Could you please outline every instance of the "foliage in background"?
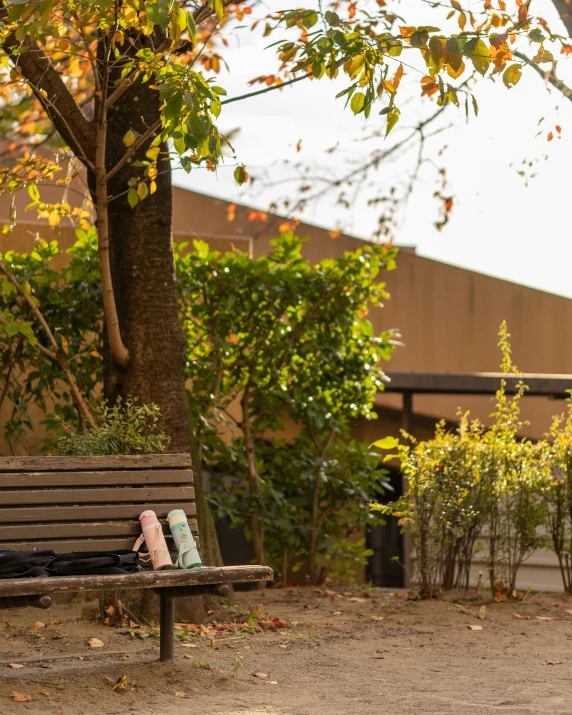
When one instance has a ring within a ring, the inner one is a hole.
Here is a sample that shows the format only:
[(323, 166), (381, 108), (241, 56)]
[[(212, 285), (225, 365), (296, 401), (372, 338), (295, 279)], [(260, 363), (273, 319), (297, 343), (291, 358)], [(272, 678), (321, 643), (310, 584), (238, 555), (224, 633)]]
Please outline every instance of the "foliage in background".
[(208, 437), (224, 421), (237, 437), (232, 446), (245, 477), (236, 483), (242, 495), (241, 508), (248, 520), (257, 563), (266, 563), (266, 533), (276, 540), (273, 502), (281, 477), (269, 467), (263, 443), (269, 433), (283, 430), (285, 416), (303, 430), (304, 440), (296, 440), (296, 462), (313, 476), (300, 478), (297, 485), (308, 506), (308, 564), (312, 582), (317, 582), (326, 523), (323, 517), (324, 484), (329, 481), (326, 466), (338, 442), (348, 436), (349, 422), (360, 416), (373, 418), (373, 396), (384, 386), (380, 361), (389, 358), (396, 343), (392, 331), (375, 335), (367, 312), (380, 306), (387, 295), (379, 272), (394, 269), (395, 248), (370, 245), (335, 260), (327, 259), (314, 266), (301, 256), (302, 240), (288, 232), (273, 241), (270, 256), (252, 260), (238, 250), (221, 255), (202, 242), (195, 242), (196, 251), (183, 255), (186, 246), (179, 247), (178, 276), (188, 349), (188, 377), (192, 382), (189, 398), (203, 451), (202, 459), (215, 464), (222, 458), (212, 448)]
[[(93, 230), (86, 232), (79, 228), (77, 241), (68, 256), (62, 255), (57, 243), (38, 239), (31, 253), (8, 252), (0, 258), (0, 264), (18, 281), (44, 317), (57, 342), (60, 354), (70, 365), (80, 392), (95, 412), (102, 379), (102, 313), (97, 262), (96, 235)], [(81, 431), (87, 426), (58, 361), (46, 353), (52, 346), (45, 330), (31, 306), (4, 274), (0, 274), (0, 409), (9, 417), (3, 422), (4, 435), (14, 451), (17, 441), (35, 429), (32, 405), (40, 411), (40, 420), (51, 433), (63, 434), (62, 423)]]
[[(514, 397), (506, 394), (506, 377), (518, 375), (518, 370), (512, 361), (507, 327), (502, 323), (499, 344), (503, 355), (502, 368), (505, 375), (496, 394), (496, 409), (492, 425), (487, 428), (477, 421), (469, 422), (465, 414), (457, 432), (447, 432), (443, 423), (439, 425), (434, 439), (417, 443), (399, 445), (398, 456), (409, 483), (408, 493), (394, 503), (377, 508), (400, 519), (399, 523), (410, 536), (416, 555), (416, 567), (421, 597), (438, 597), (443, 590), (455, 587), (468, 587), (471, 566), (478, 552), (488, 568), (491, 590), (499, 600), (516, 595), (516, 579), (522, 563), (536, 550), (549, 542), (544, 533), (547, 522), (546, 493), (552, 502), (558, 493), (552, 474), (564, 460), (567, 432), (558, 432), (559, 421), (555, 423), (554, 434), (561, 437), (557, 448), (544, 441), (536, 444), (518, 435), (523, 425), (520, 418), (520, 403), (527, 387), (519, 380)], [(564, 503), (557, 500), (552, 510), (552, 533), (562, 535), (560, 547), (555, 537), (550, 542), (565, 564), (569, 562), (569, 517), (556, 517)]]
[[(327, 575), (346, 580), (364, 565), (371, 552), (366, 549), (363, 534), (364, 526), (380, 523), (380, 518), (371, 511), (369, 504), (381, 494), (385, 487), (385, 471), (380, 468), (378, 455), (371, 452), (365, 443), (340, 439), (333, 440), (324, 462), (315, 459), (315, 447), (305, 432), (289, 442), (278, 439), (261, 440), (257, 447), (262, 485), (260, 499), (264, 507), (265, 557), (280, 572), (283, 581), (288, 581), (288, 574), (303, 569), (318, 583)], [(219, 440), (216, 461), (211, 467), (211, 481), (214, 487), (209, 498), (218, 517), (228, 517), (231, 527), (240, 527), (246, 522), (251, 509), (248, 491), (248, 467), (243, 437), (227, 444)], [(313, 499), (317, 492), (319, 521), (313, 522)]]
[(548, 530), (559, 564), (564, 588), (567, 593), (572, 593), (572, 400), (568, 400), (567, 413), (555, 418), (551, 427), (550, 436), (552, 443), (546, 450), (545, 457), (548, 461), (549, 475), (547, 486), (544, 492), (546, 503), (548, 526)]
[(171, 440), (160, 429), (160, 410), (155, 404), (139, 405), (130, 399), (123, 404), (119, 399), (115, 406), (109, 407), (104, 403), (98, 429), (70, 434), (59, 439), (57, 446), (59, 454), (74, 456), (120, 455), (159, 454), (165, 452)]
[[(288, 233), (275, 240), (270, 256), (254, 260), (237, 251), (221, 255), (199, 241), (190, 253), (180, 245), (177, 256), (180, 311), (187, 347), (188, 402), (194, 427), (192, 453), (197, 482), (201, 482), (203, 462), (216, 477), (211, 500), (219, 515), (228, 515), (235, 524), (240, 520), (254, 544), (257, 560), (286, 570), (306, 564), (312, 581), (318, 581), (324, 558), (336, 573), (348, 571), (348, 563), (363, 562), (366, 552), (363, 541), (341, 542), (375, 519), (366, 505), (379, 494), (383, 480), (376, 457), (361, 443), (347, 442), (350, 423), (360, 416), (374, 418), (373, 397), (384, 385), (380, 361), (389, 359), (396, 343), (394, 331), (375, 334), (367, 312), (378, 309), (387, 296), (380, 272), (394, 269), (396, 249), (371, 245), (336, 260), (326, 260), (313, 266), (301, 256), (302, 240)], [(61, 435), (64, 428), (77, 434), (59, 440), (60, 452), (81, 454), (163, 451), (163, 436), (145, 430), (149, 417), (156, 427), (156, 408), (128, 403), (102, 412), (100, 430), (88, 430), (67, 391), (63, 408), (60, 402), (63, 382), (60, 366), (53, 362), (38, 386), (28, 377), (37, 361), (46, 359), (34, 351), (45, 337), (15, 291), (3, 294), (7, 323), (19, 326), (3, 348), (11, 355), (16, 340), (24, 344), (26, 360), (16, 375), (8, 367), (0, 373), (0, 383), (20, 390), (21, 406), (14, 418), (20, 437), (34, 429), (31, 419), (24, 419), (33, 403), (40, 408), (50, 434)], [(98, 289), (95, 235), (80, 231), (80, 241), (70, 254), (71, 264), (59, 270), (50, 268), (50, 260), (61, 259), (56, 244), (41, 244), (31, 256), (10, 254), (5, 259), (39, 305), (45, 303), (59, 340), (93, 410), (101, 414), (97, 399), (102, 385), (100, 336), (102, 313)], [(271, 439), (285, 427), (285, 421), (303, 432), (289, 444)], [(62, 332), (68, 314), (74, 316), (75, 335)], [(7, 389), (5, 400), (15, 394)]]

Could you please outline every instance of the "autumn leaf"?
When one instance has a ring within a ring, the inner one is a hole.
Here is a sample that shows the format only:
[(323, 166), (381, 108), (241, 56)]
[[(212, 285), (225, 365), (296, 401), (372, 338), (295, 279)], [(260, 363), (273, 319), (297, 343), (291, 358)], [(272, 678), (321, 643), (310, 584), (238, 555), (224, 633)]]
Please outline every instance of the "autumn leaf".
[(182, 698), (187, 697), (187, 695), (186, 693), (181, 691), (174, 692), (176, 697), (180, 697)]
[(123, 142), (124, 144), (127, 148), (131, 147), (134, 143), (136, 138), (134, 131), (130, 128), (126, 133), (123, 138)]
[(522, 67), (518, 64), (513, 64), (506, 68), (503, 74), (503, 81), (506, 87), (510, 89), (518, 83), (521, 78), (522, 74)]
[(251, 674), (253, 675), (251, 676), (256, 677), (262, 679), (268, 679), (269, 675), (261, 672), (256, 672)]
[(439, 91), (439, 86), (435, 78), (427, 76), (421, 79), (422, 96), (431, 96)]
[(248, 179), (248, 174), (244, 166), (245, 165), (240, 165), (235, 169), (234, 174), (235, 181), (240, 185), (244, 184)]
[(341, 230), (332, 230), (327, 232), (330, 238), (335, 239), (341, 235)]
[(553, 136), (554, 136), (552, 131), (550, 131), (547, 136), (547, 141), (549, 142), (553, 140)]
[(89, 647), (94, 648), (99, 648), (104, 646), (104, 642), (99, 639), (93, 637), (88, 640)]
[(483, 630), (483, 626), (477, 625), (467, 625), (468, 629), (472, 631), (481, 631)]
[(351, 100), (350, 107), (353, 113), (357, 115), (359, 113), (364, 110), (365, 102), (365, 96), (362, 92), (358, 92), (353, 95)]
[(28, 702), (32, 700), (32, 696), (25, 694), (22, 693), (18, 691), (12, 691), (11, 696), (13, 701), (22, 703), (24, 702)]

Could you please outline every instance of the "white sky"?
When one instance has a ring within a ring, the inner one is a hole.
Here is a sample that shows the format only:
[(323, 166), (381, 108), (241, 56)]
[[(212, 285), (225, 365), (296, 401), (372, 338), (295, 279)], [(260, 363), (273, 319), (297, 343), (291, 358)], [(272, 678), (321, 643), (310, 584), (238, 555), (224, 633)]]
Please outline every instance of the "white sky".
[[(540, 77), (528, 69), (517, 86), (509, 91), (499, 82), (481, 81), (475, 88), (481, 114), (466, 123), (464, 110), (448, 109), (445, 123), (454, 125), (432, 141), (432, 158), (445, 142), (448, 147), (440, 162), (445, 165), (455, 202), (451, 220), (440, 233), (433, 227), (439, 211), (433, 193), (436, 187), (435, 171), (428, 164), (422, 171), (397, 232), (397, 243), (416, 246), (419, 254), (546, 290), (572, 297), (572, 205), (570, 172), (572, 155), (572, 103), (554, 91), (547, 92)], [(374, 110), (368, 121), (354, 116), (334, 94), (347, 85), (325, 81), (303, 81), (285, 89), (223, 107), (220, 126), (222, 130), (241, 129), (233, 141), (239, 159), (253, 175), (265, 170), (276, 181), (293, 175), (283, 162), (301, 160), (341, 173), (351, 160), (366, 160), (372, 148), (383, 149), (383, 139), (368, 142), (358, 141), (364, 132), (371, 133), (385, 124)], [(225, 55), (231, 71), (222, 73), (216, 82), (226, 88), (230, 97), (249, 92), (248, 81), (258, 75), (272, 73), (276, 67), (274, 49), (264, 49), (269, 41), (248, 30), (239, 31)], [(294, 191), (297, 183), (288, 183), (261, 191), (259, 187), (237, 187), (231, 164), (214, 174), (199, 170), (189, 175), (176, 171), (175, 182), (188, 188), (266, 209), (272, 199)], [(336, 206), (332, 198), (326, 198), (300, 216), (306, 221), (330, 227), (341, 226), (349, 234), (369, 238), (376, 227), (377, 213), (366, 205), (371, 193), (365, 189), (355, 197), (349, 210)], [(401, 132), (433, 109), (431, 101), (419, 99), (418, 79), (409, 71), (413, 101), (402, 107)], [(407, 0), (408, 17), (447, 29), (439, 10), (430, 10), (419, 0)], [(413, 160), (413, 152), (388, 165), (378, 179), (378, 185), (398, 184)], [(539, 174), (526, 185), (513, 165), (545, 155), (531, 170)], [(549, 18), (555, 18), (550, 0), (535, 0), (535, 13)], [(557, 124), (562, 125), (562, 137), (547, 144), (546, 135)], [(327, 155), (323, 151), (340, 140), (343, 151)], [(572, 82), (572, 72), (560, 62), (559, 73)], [(301, 138), (302, 150), (298, 155), (294, 147)], [(540, 117), (542, 134), (536, 139)]]

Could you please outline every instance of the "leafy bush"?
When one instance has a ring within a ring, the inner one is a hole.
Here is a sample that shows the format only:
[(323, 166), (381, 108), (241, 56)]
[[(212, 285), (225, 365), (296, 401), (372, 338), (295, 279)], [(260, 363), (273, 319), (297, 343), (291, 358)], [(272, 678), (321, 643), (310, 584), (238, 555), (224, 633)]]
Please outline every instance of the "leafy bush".
[[(378, 508), (399, 518), (400, 525), (409, 535), (416, 554), (416, 577), (422, 598), (438, 597), (443, 590), (455, 587), (468, 587), (471, 565), (477, 550), (481, 550), (488, 569), (491, 589), (499, 599), (514, 595), (518, 572), (523, 562), (537, 549), (546, 543), (543, 531), (547, 521), (546, 493), (550, 480), (550, 453), (561, 463), (567, 458), (568, 432), (555, 449), (545, 441), (535, 444), (518, 436), (523, 424), (520, 419), (520, 402), (527, 388), (521, 380), (513, 397), (506, 395), (506, 379), (503, 379), (496, 396), (497, 405), (492, 426), (487, 428), (463, 415), (457, 432), (448, 432), (443, 424), (438, 425), (434, 440), (416, 443), (399, 445), (397, 456), (409, 484), (407, 493), (396, 502)], [(552, 511), (552, 526), (565, 561), (564, 548), (570, 550), (570, 524), (557, 516), (564, 510), (561, 502), (555, 502)], [(502, 368), (505, 375), (519, 374), (516, 366), (512, 363), (508, 333), (504, 322), (501, 327), (499, 345), (503, 354)], [(553, 479), (550, 495), (560, 495)]]
[(120, 398), (113, 407), (103, 406), (99, 431), (91, 430), (80, 433), (73, 433), (58, 440), (58, 450), (61, 455), (89, 456), (106, 455), (122, 455), (155, 454), (163, 453), (168, 446), (170, 438), (161, 432), (159, 425), (161, 416), (157, 405), (153, 404), (138, 405), (135, 401), (127, 400), (123, 405)]

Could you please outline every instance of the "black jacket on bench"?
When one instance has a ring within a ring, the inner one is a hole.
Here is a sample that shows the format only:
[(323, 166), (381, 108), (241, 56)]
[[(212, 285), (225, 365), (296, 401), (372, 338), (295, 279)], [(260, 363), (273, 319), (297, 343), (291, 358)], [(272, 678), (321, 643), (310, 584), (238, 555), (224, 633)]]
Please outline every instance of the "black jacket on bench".
[(52, 550), (39, 550), (37, 551), (0, 551), (0, 579), (31, 577), (36, 577), (109, 574), (126, 574), (143, 570), (139, 564), (139, 554), (134, 551), (100, 552), (76, 552), (59, 556)]

